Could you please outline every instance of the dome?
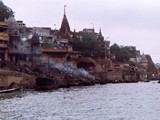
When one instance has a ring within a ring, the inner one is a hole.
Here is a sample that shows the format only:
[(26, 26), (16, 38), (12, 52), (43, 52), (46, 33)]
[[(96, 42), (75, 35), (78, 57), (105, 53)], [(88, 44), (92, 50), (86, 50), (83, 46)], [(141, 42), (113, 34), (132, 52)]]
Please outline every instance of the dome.
[(9, 20), (6, 20), (6, 21), (8, 25), (8, 31), (9, 35), (18, 35), (19, 33), (19, 27), (17, 22), (15, 18), (13, 17), (15, 16), (11, 16), (7, 19)]

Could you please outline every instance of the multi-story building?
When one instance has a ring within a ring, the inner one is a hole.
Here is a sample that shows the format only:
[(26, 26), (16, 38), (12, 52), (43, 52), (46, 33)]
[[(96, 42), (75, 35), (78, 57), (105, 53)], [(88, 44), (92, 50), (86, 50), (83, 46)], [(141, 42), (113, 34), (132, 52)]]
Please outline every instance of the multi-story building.
[(76, 51), (75, 52), (72, 48), (72, 45), (70, 44), (72, 41), (73, 32), (71, 32), (68, 20), (66, 16), (65, 7), (64, 9), (64, 15), (62, 21), (61, 26), (59, 30), (51, 30), (51, 35), (53, 36), (54, 40), (50, 41), (52, 40), (47, 40), (47, 41), (43, 43), (42, 49), (42, 53), (43, 57), (48, 58), (46, 59), (50, 58), (48, 59), (58, 62), (65, 62), (69, 56), (70, 58), (77, 57), (82, 54), (80, 53), (82, 52)]
[(26, 24), (23, 23), (23, 21), (19, 21), (21, 20), (17, 21), (17, 23), (19, 27), (19, 28), (23, 28), (26, 27)]
[(7, 23), (5, 22), (0, 22), (0, 59), (5, 60), (9, 59), (8, 58), (8, 51), (9, 37), (7, 31)]
[[(9, 36), (7, 39), (7, 34), (5, 37), (4, 32), (2, 36), (3, 36), (3, 42), (0, 42), (4, 44), (3, 47), (5, 46), (6, 50), (6, 55), (4, 56), (7, 56), (7, 52), (8, 52), (8, 60), (17, 63), (22, 60), (31, 61), (34, 55), (42, 56), (51, 57), (54, 59), (57, 59), (57, 61), (64, 61), (68, 59), (66, 58), (71, 58), (75, 57), (78, 58), (78, 56), (82, 56), (83, 50), (79, 51), (75, 51), (73, 48), (73, 44), (72, 44), (77, 38), (82, 40), (83, 37), (87, 34), (93, 37), (96, 41), (96, 49), (95, 56), (93, 57), (102, 58), (106, 58), (109, 53), (110, 43), (109, 41), (105, 41), (103, 36), (102, 35), (101, 31), (97, 34), (94, 29), (88, 29), (86, 28), (79, 32), (72, 32), (70, 29), (69, 23), (66, 14), (65, 7), (64, 9), (64, 13), (60, 29), (58, 30), (52, 30), (51, 28), (47, 27), (39, 27), (27, 28), (23, 22), (24, 21), (16, 21), (14, 17), (15, 16), (10, 16), (8, 20), (6, 20), (6, 28), (3, 30), (7, 30)], [(21, 31), (23, 27), (27, 30), (25, 31)], [(6, 57), (2, 57), (6, 59), (7, 59)]]

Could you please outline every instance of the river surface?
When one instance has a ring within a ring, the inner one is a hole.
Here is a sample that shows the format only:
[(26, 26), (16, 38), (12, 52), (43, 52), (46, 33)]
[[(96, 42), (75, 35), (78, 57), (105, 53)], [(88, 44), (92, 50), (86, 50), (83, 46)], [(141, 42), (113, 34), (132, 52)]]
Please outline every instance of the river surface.
[(81, 87), (76, 87), (61, 89), (56, 90), (47, 92), (36, 92), (30, 91), (22, 93), (17, 97), (12, 97), (14, 98), (8, 99), (0, 100), (0, 120), (160, 120), (160, 84), (158, 84), (156, 80), (152, 82), (140, 83), (114, 84), (100, 85)]

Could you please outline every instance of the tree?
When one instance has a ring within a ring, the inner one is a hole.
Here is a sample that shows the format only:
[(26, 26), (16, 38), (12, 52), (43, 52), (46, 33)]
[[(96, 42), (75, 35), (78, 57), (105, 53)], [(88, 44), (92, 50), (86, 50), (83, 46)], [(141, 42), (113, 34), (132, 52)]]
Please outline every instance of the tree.
[(0, 3), (0, 21), (4, 21), (6, 17), (7, 18), (7, 20), (10, 15), (14, 15), (13, 11), (11, 10), (13, 9), (11, 9), (5, 5), (4, 4), (1, 0)]
[(92, 52), (93, 54), (95, 50), (96, 40), (93, 36), (86, 34), (84, 34), (82, 38), (83, 39), (79, 39), (79, 38), (75, 40), (75, 42), (73, 44), (73, 49), (79, 51), (83, 51), (85, 57), (86, 56), (90, 56), (88, 57), (92, 56)]
[(132, 46), (120, 46), (116, 44), (113, 44), (110, 49), (111, 50), (111, 54), (114, 54), (116, 59), (114, 60), (118, 61), (122, 61), (121, 62), (127, 61), (131, 58), (135, 58), (136, 56), (136, 47)]

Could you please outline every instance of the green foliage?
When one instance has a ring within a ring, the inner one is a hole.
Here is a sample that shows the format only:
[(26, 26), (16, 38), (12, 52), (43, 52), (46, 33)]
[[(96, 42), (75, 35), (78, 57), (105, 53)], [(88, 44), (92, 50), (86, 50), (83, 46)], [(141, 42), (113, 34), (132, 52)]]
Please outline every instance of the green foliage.
[(111, 50), (111, 54), (114, 54), (115, 56), (115, 60), (117, 61), (121, 61), (122, 62), (127, 61), (131, 58), (135, 58), (136, 56), (136, 48), (133, 46), (120, 46), (116, 44), (113, 44), (110, 49)]
[(45, 48), (51, 48), (52, 44), (48, 41), (50, 40), (46, 38), (43, 38), (43, 43), (42, 47)]
[(9, 16), (14, 14), (12, 10), (13, 9), (11, 9), (5, 5), (4, 5), (2, 1), (0, 1), (0, 21), (4, 21), (6, 17), (7, 19)]
[(94, 54), (95, 48), (96, 40), (93, 36), (86, 34), (84, 35), (83, 35), (82, 39), (76, 39), (74, 43), (73, 44), (73, 49), (79, 51), (83, 51), (85, 56), (91, 56), (92, 54), (93, 52)]
[(23, 34), (26, 33), (26, 27), (21, 27), (20, 29), (19, 27), (19, 32)]

